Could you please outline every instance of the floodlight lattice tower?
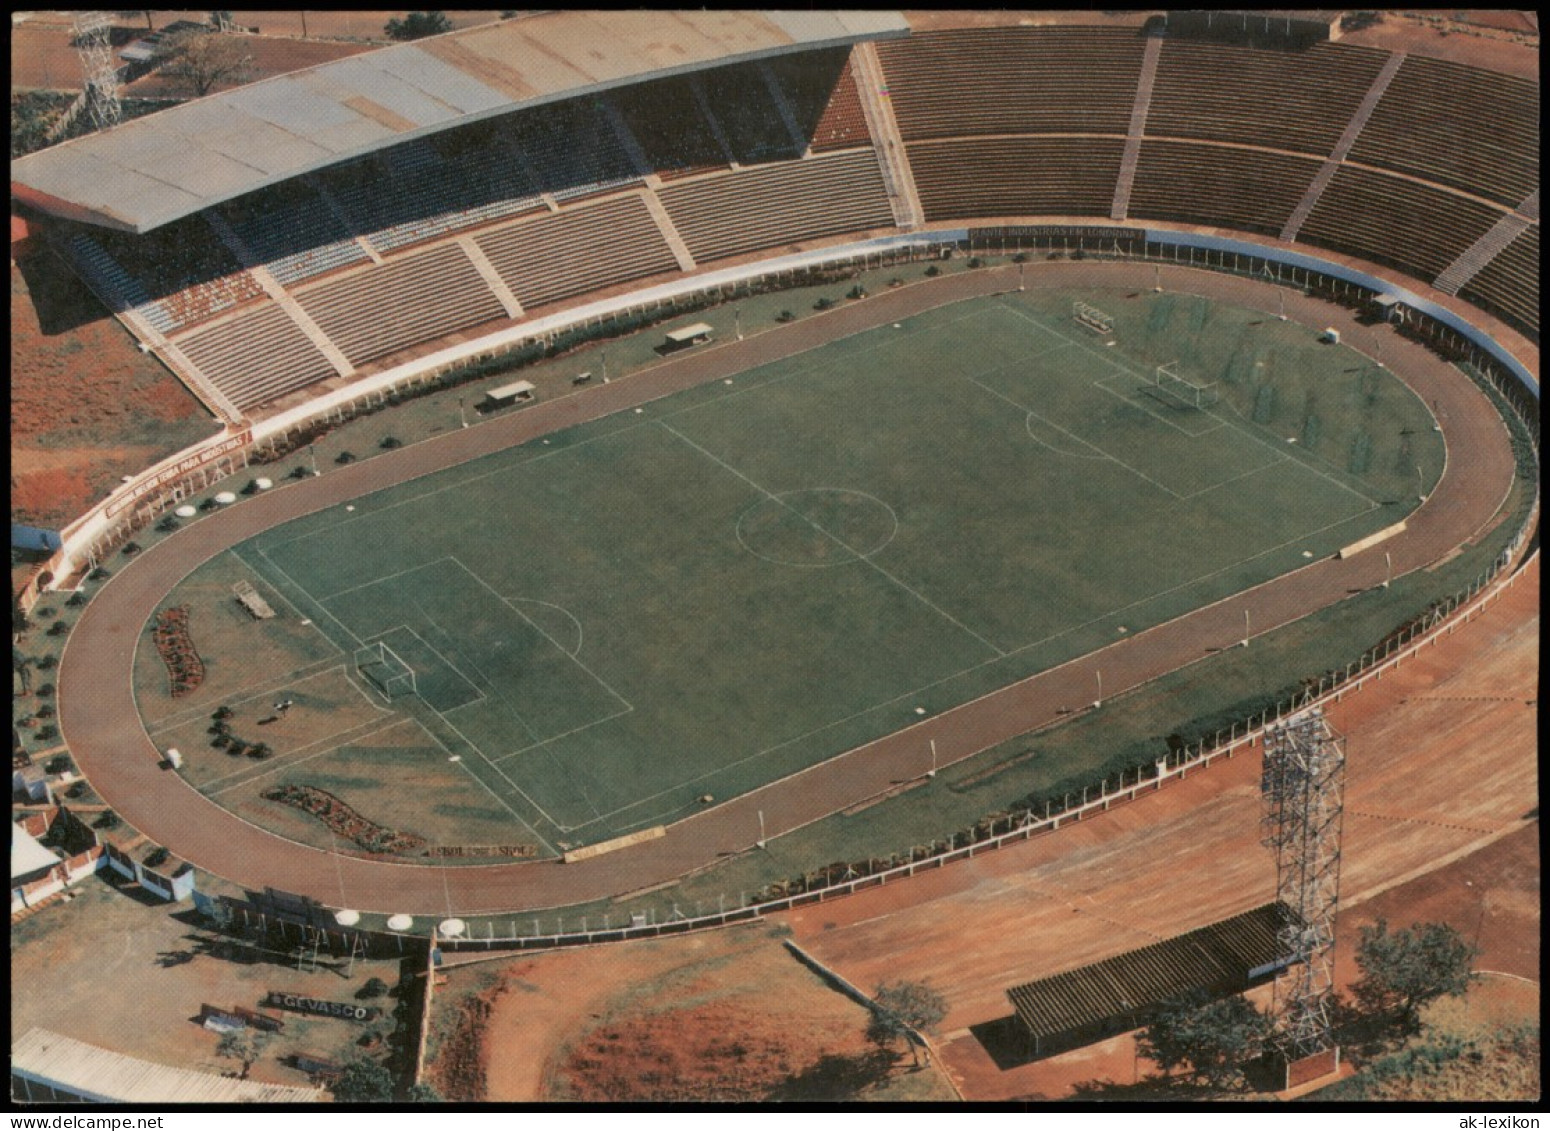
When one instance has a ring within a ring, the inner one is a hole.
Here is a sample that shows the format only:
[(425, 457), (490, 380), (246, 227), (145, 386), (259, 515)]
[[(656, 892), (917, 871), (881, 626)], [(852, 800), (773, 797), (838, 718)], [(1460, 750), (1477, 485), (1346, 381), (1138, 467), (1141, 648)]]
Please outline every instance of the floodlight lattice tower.
[(1329, 1050), (1334, 1045), (1330, 1012), (1333, 1002), (1334, 931), (1339, 887), (1345, 758), (1344, 739), (1333, 730), (1318, 707), (1291, 717), (1266, 732), (1261, 791), (1264, 802), (1263, 843), (1276, 851), (1278, 900), (1293, 913), (1278, 932), (1279, 953), (1293, 962), (1277, 976), (1274, 988), (1275, 1041), (1288, 1064)]
[(87, 110), (97, 129), (105, 129), (118, 124), (121, 118), (117, 63), (111, 41), (112, 17), (107, 11), (83, 11), (76, 13), (74, 20), (74, 42), (83, 72)]

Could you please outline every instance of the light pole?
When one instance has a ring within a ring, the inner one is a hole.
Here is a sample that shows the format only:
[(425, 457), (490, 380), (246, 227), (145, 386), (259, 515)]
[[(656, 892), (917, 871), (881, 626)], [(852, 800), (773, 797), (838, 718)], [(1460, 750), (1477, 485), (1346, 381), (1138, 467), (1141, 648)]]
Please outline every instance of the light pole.
[(1093, 703), (1094, 708), (1101, 707), (1103, 696), (1101, 669), (1096, 670), (1097, 692), (1097, 697)]
[(765, 824), (763, 810), (758, 810), (758, 817), (760, 832), (759, 838), (756, 843), (757, 847), (763, 850), (766, 846)]
[(468, 426), (465, 413), (465, 403), (464, 396), (460, 395), (458, 398), (458, 402), (460, 421), (460, 426), (466, 429)]
[(607, 367), (607, 359), (606, 350), (601, 352), (601, 367), (602, 379), (605, 384), (609, 382)]
[(315, 478), (321, 475), (317, 465), (315, 443), (309, 443), (309, 454), (311, 459), (312, 469), (312, 473)]
[(737, 341), (742, 341), (744, 336), (741, 329), (740, 312), (740, 308), (734, 308), (734, 314), (736, 335)]
[(1391, 579), (1392, 569), (1391, 555), (1389, 551), (1385, 551), (1385, 562), (1386, 568), (1385, 577), (1381, 587), (1385, 589), (1389, 588)]
[(929, 741), (931, 757), (931, 767), (926, 776), (929, 778), (935, 778), (937, 770), (937, 754), (935, 740), (933, 739)]
[(1249, 644), (1250, 630), (1250, 615), (1249, 611), (1246, 607), (1244, 610), (1244, 617), (1245, 625), (1244, 636), (1241, 642), (1242, 647), (1247, 648)]
[(1159, 294), (1162, 290), (1160, 279), (1160, 265), (1154, 265), (1154, 284), (1153, 291)]
[(1419, 501), (1423, 503), (1428, 500), (1424, 485), (1424, 478), (1421, 466), (1417, 460), (1415, 467), (1417, 478), (1417, 491)]
[(1019, 292), (1025, 292), (1025, 263), (1019, 261)]
[(1278, 290), (1278, 320), (1283, 322), (1287, 321), (1287, 316), (1285, 310), (1284, 291)]

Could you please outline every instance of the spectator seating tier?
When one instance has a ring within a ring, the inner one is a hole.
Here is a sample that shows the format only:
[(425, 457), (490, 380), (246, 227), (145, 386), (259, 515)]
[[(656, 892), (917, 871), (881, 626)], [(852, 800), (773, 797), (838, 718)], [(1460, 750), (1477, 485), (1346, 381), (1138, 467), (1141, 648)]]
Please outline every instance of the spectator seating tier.
[(460, 246), (449, 243), (421, 253), (407, 255), (312, 285), (297, 295), (297, 301), (356, 366), (399, 350), (423, 343), (473, 325), (506, 317), (503, 306)]
[(597, 99), (586, 98), (549, 105), (512, 115), (512, 131), (516, 144), (525, 155), (539, 181), (537, 187), (561, 201), (603, 193), (638, 181), (639, 175)]
[(665, 180), (727, 168), (728, 161), (694, 97), (689, 78), (678, 77), (654, 82), (614, 94), (614, 103), (654, 171)]
[(1461, 289), (1461, 296), (1495, 313), (1524, 332), (1537, 343), (1539, 338), (1540, 250), (1540, 231), (1537, 223), (1523, 232)]
[(336, 375), (332, 365), (281, 306), (268, 302), (211, 327), (195, 330), (176, 343), (194, 364), (240, 409), (261, 404), (302, 387)]
[(658, 192), (660, 199), (696, 261), (701, 263), (757, 250), (849, 232), (893, 227), (894, 219), (874, 150), (867, 149), (763, 166), (666, 186)]
[(1417, 278), (1431, 280), (1493, 226), (1502, 213), (1486, 204), (1422, 183), (1346, 165), (1338, 170), (1300, 231), (1298, 239), (1395, 267)]
[(745, 165), (784, 160), (800, 156), (800, 149), (796, 146), (762, 75), (756, 66), (736, 65), (701, 72), (697, 77), (709, 106), (730, 146), (735, 161)]
[(1145, 41), (1135, 28), (1046, 27), (965, 29), (914, 34), (906, 39), (878, 42), (877, 49), (902, 137), (907, 141), (973, 135), (1025, 133), (1126, 133), (1137, 91)]
[(195, 214), (141, 236), (105, 230), (96, 232), (92, 238), (135, 280), (159, 310), (148, 318), (165, 334), (192, 325), (264, 294), (260, 285), (233, 256), (202, 216)]
[(1389, 56), (1385, 51), (1327, 43), (1299, 51), (1250, 50), (1233, 46), (1170, 38), (1164, 40), (1147, 123), (1147, 135), (1226, 141), (1328, 156)]
[(871, 145), (872, 141), (853, 74), (849, 47), (777, 57), (768, 62), (790, 104), (799, 129), (815, 153)]
[(1486, 197), (1514, 207), (1538, 186), (1540, 138), (1539, 85), (1526, 79), (1494, 73), (1456, 63), (1411, 55), (1406, 57), (1353, 147), (1350, 160), (1400, 171)]
[(1130, 216), (1226, 227), (1277, 235), (1321, 166), (1320, 159), (1261, 150), (1149, 139), (1143, 142), (1129, 209)]
[(1124, 148), (1123, 138), (1000, 137), (912, 143), (906, 147), (916, 186), (927, 221), (1027, 215), (1107, 216), (1114, 193)]
[(616, 284), (677, 269), (677, 261), (640, 196), (634, 195), (564, 210), (478, 236), (475, 241), (526, 310)]

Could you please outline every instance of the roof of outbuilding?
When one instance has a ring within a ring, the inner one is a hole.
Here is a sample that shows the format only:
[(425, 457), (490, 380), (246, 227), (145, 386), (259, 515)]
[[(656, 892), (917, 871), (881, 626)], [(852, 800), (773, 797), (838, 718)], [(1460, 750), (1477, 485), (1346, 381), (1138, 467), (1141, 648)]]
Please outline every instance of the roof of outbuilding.
[(714, 67), (749, 59), (909, 33), (902, 13), (885, 11), (555, 11), (459, 31), (341, 59), (200, 99), (35, 153), (12, 162), (12, 195), (48, 213), (141, 234), (223, 201), (303, 173), (475, 120), (664, 75)]

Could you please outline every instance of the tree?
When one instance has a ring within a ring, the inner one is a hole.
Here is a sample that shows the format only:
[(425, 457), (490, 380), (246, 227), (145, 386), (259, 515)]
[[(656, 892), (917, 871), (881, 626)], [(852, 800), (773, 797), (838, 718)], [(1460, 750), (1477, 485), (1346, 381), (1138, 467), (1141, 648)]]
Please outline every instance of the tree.
[(162, 73), (175, 80), (186, 93), (195, 98), (206, 96), (218, 85), (239, 85), (246, 80), (252, 59), (240, 38), (212, 33), (197, 27), (176, 32), (164, 39), (156, 51)]
[(371, 977), (359, 990), (357, 996), (364, 999), (368, 999), (380, 997), (386, 993), (389, 987), (385, 981), (379, 977)]
[(273, 1037), (270, 1033), (249, 1028), (223, 1033), (217, 1047), (217, 1055), (224, 1058), (236, 1060), (241, 1064), (240, 1079), (246, 1080), (252, 1067), (260, 1058)]
[(419, 1082), (410, 1087), (407, 1098), (410, 1102), (421, 1103), (438, 1103), (445, 1102), (445, 1098), (441, 1094), (433, 1085), (427, 1082)]
[(875, 992), (873, 1013), (866, 1032), (867, 1038), (884, 1051), (901, 1040), (910, 1048), (914, 1065), (920, 1066), (918, 1047), (911, 1037), (911, 1031), (930, 1031), (946, 1016), (947, 1008), (945, 1000), (925, 982), (900, 981), (880, 984)]
[(423, 12), (411, 12), (403, 19), (390, 19), (385, 26), (384, 31), (389, 38), (402, 41), (412, 40), (445, 33), (452, 30), (452, 24), (443, 11), (425, 11)]
[(346, 1064), (332, 1090), (336, 1102), (388, 1102), (392, 1100), (393, 1078), (390, 1072), (381, 1065), (367, 1059), (358, 1059)]
[(1138, 1051), (1166, 1072), (1188, 1065), (1198, 1078), (1214, 1090), (1242, 1087), (1244, 1066), (1261, 1055), (1271, 1032), (1271, 1020), (1239, 994), (1213, 1000), (1203, 990), (1165, 1004), (1152, 1023), (1142, 1030), (1137, 1040)]
[(1353, 986), (1358, 1004), (1365, 1010), (1376, 1014), (1396, 1017), (1403, 1030), (1414, 1031), (1418, 1026), (1417, 1018), (1420, 1007), (1442, 996), (1462, 996), (1475, 977), (1470, 971), (1477, 952), (1451, 925), (1431, 922), (1391, 932), (1385, 920), (1380, 918), (1375, 925), (1361, 928), (1356, 958), (1363, 977)]

